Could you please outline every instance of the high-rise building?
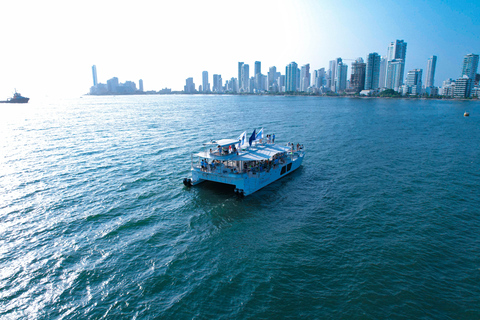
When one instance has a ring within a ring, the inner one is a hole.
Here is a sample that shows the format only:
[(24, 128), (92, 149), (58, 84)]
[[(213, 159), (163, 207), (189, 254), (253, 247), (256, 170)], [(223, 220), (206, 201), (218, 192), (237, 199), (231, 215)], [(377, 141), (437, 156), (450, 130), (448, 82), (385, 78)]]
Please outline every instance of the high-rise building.
[(265, 91), (266, 76), (261, 74), (262, 73), (257, 73), (254, 78), (255, 80), (254, 79), (255, 92), (261, 92)]
[(139, 81), (139, 91), (142, 92), (144, 91), (143, 85), (143, 81), (141, 78)]
[(267, 75), (268, 77), (268, 88), (273, 85), (276, 81), (277, 77), (277, 73), (276, 68), (275, 66), (269, 68), (269, 71)]
[(340, 58), (335, 59), (337, 60), (333, 60), (329, 61), (329, 84), (326, 85), (329, 86), (333, 92), (336, 92), (335, 82), (337, 69), (338, 62), (342, 61), (342, 59)]
[(434, 79), (436, 66), (437, 56), (434, 55), (428, 59), (426, 73), (425, 86), (426, 88), (435, 86), (434, 85)]
[(255, 83), (255, 77), (250, 77), (249, 81), (248, 81), (249, 83), (248, 88), (246, 92), (251, 93), (255, 92), (254, 91)]
[(387, 68), (386, 88), (396, 90), (394, 91), (399, 91), (400, 88), (403, 84), (404, 62), (402, 59), (397, 60), (395, 59), (391, 61), (388, 61)]
[(365, 76), (365, 89), (370, 90), (374, 90), (380, 88), (379, 84), (380, 78), (380, 70), (381, 58), (379, 54), (374, 52), (375, 53), (370, 53), (367, 57)]
[(475, 54), (467, 54), (464, 58), (461, 76), (467, 76), (471, 79), (475, 79), (479, 61), (479, 55)]
[(208, 71), (203, 71), (202, 74), (202, 91), (205, 92), (210, 92), (210, 84), (208, 82)]
[(348, 65), (343, 63), (343, 61), (340, 61), (337, 65), (336, 80), (335, 82), (336, 92), (342, 92), (346, 90), (347, 86), (347, 79)]
[(242, 87), (242, 70), (244, 63), (245, 62), (238, 62), (238, 81), (237, 83), (238, 87), (238, 91), (236, 92), (240, 92), (240, 90)]
[(314, 87), (318, 89), (322, 87), (324, 85), (325, 77), (325, 70), (324, 68), (320, 68), (322, 69), (314, 70)]
[(194, 93), (195, 91), (195, 85), (192, 77), (186, 79), (186, 85), (184, 87), (184, 92), (187, 93)]
[(286, 76), (284, 75), (279, 75), (279, 77), (277, 79), (277, 83), (279, 91), (280, 92), (284, 92), (286, 91), (285, 86), (286, 80)]
[[(405, 63), (407, 43), (402, 40), (397, 40), (391, 43), (388, 48), (387, 53), (386, 83), (386, 88), (393, 89), (397, 92), (403, 83)], [(390, 66), (393, 64), (395, 66)]]
[(249, 70), (249, 66), (248, 64), (244, 64), (242, 65), (241, 74), (241, 83), (242, 87), (239, 89), (243, 92), (250, 92), (250, 83)]
[(228, 82), (228, 86), (226, 82), (227, 91), (232, 92), (238, 92), (238, 79), (233, 77)]
[(256, 74), (261, 74), (261, 62), (259, 61), (255, 61), (255, 71), (254, 76), (258, 75)]
[(96, 65), (93, 65), (92, 67), (93, 81), (93, 85), (96, 86), (98, 82), (97, 81), (97, 74)]
[(387, 64), (387, 60), (386, 56), (382, 56), (380, 62), (379, 83), (379, 88), (386, 88), (386, 78)]
[(352, 71), (350, 81), (350, 86), (355, 92), (359, 92), (365, 89), (365, 84), (366, 64), (362, 58), (358, 58), (355, 62), (352, 63)]
[(472, 89), (473, 80), (467, 75), (463, 75), (463, 76), (455, 81), (454, 96), (454, 97), (459, 98), (466, 98), (470, 97)]
[(406, 53), (407, 43), (404, 42), (404, 40), (396, 40), (395, 42), (391, 42), (391, 43), (387, 49), (387, 57), (388, 61), (390, 61), (396, 59), (401, 59), (405, 60), (406, 56)]
[(221, 75), (215, 74), (213, 76), (213, 82), (212, 91), (218, 93), (222, 92), (222, 80)]
[(117, 77), (110, 78), (112, 79), (107, 80), (107, 90), (111, 93), (117, 93), (118, 88), (119, 86), (119, 82)]
[(288, 92), (295, 92), (297, 88), (297, 73), (298, 67), (297, 63), (293, 62), (290, 63), (290, 64), (286, 66), (285, 87), (285, 91)]
[(300, 91), (303, 92), (307, 92), (310, 85), (311, 75), (309, 71), (311, 65), (307, 64), (301, 67), (300, 76)]
[(344, 64), (341, 58), (337, 58), (336, 60), (332, 61), (330, 61), (330, 65), (332, 69), (331, 72), (333, 78), (331, 79), (332, 83), (331, 91), (335, 92), (340, 92), (345, 91), (345, 90), (347, 86), (347, 77), (348, 65)]
[(406, 82), (407, 92), (413, 94), (417, 94), (417, 95), (421, 93), (422, 83), (422, 76), (423, 70), (421, 69), (415, 69), (408, 72)]

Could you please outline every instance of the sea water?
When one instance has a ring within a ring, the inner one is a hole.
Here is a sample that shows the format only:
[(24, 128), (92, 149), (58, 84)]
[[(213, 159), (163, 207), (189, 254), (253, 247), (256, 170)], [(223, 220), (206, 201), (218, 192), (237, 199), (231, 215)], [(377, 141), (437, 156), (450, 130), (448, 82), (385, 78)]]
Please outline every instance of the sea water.
[[(480, 311), (480, 103), (473, 101), (455, 101), (272, 96), (147, 95), (91, 97), (59, 100), (33, 99), (27, 105), (5, 105), (0, 107), (0, 317), (8, 319), (121, 319), (230, 319), (234, 318), (377, 319), (398, 318), (479, 319)], [(303, 143), (307, 152), (301, 168), (246, 198), (237, 198), (229, 187), (208, 182), (186, 189), (181, 180), (189, 176), (191, 153), (200, 151), (203, 143), (214, 139), (233, 138), (263, 127), (265, 134), (276, 134), (276, 143)]]

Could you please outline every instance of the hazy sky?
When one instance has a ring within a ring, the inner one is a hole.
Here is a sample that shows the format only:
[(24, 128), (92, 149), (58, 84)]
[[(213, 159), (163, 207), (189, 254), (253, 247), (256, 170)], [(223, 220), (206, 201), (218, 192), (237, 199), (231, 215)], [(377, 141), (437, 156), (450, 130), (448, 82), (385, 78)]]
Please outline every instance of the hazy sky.
[(426, 69), (427, 59), (432, 55), (438, 56), (435, 84), (440, 85), (445, 78), (458, 78), (464, 54), (480, 52), (480, 1), (435, 1), (431, 0), (373, 1), (338, 0), (330, 1), (245, 0), (241, 1), (131, 1), (36, 1), (2, 0), (0, 5), (1, 19), (0, 100), (9, 97), (14, 89), (31, 98), (38, 96), (70, 95), (75, 96), (87, 93), (92, 84), (91, 65), (96, 64), (99, 83), (116, 76), (120, 82), (144, 80), (144, 90), (157, 90), (166, 87), (182, 91), (186, 78), (193, 77), (197, 88), (201, 81), (201, 71), (208, 70), (211, 83), (213, 73), (221, 74), (224, 81), (237, 76), (237, 62), (242, 61), (253, 66), (256, 60), (262, 61), (262, 73), (266, 74), (270, 66), (276, 66), (278, 71), (285, 73), (285, 66), (293, 60), (300, 65), (310, 63), (311, 69), (328, 68), (328, 61), (336, 58), (353, 59), (375, 52), (385, 56), (389, 42), (399, 39), (407, 41), (406, 71), (416, 68)]

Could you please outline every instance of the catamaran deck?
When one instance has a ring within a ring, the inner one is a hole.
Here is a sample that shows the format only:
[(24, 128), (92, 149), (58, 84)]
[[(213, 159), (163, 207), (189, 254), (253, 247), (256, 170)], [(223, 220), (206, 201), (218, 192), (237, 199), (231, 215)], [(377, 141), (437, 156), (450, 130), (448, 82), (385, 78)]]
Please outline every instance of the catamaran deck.
[(248, 195), (273, 182), (296, 169), (301, 165), (305, 152), (303, 148), (298, 143), (296, 147), (292, 144), (285, 146), (276, 145), (270, 141), (266, 142), (259, 142), (249, 147), (237, 149), (240, 140), (224, 139), (205, 144), (206, 151), (199, 152), (192, 155), (192, 162), (191, 167), (192, 175), (192, 179), (184, 179), (185, 185), (194, 185), (207, 180), (236, 186), (235, 192), (244, 195)]

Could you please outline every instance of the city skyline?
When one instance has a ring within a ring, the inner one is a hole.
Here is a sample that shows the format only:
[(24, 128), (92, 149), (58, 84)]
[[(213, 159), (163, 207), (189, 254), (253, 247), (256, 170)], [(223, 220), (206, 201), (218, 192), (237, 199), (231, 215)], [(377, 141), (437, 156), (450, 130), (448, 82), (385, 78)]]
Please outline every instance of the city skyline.
[[(348, 65), (350, 79), (351, 61), (361, 58), (367, 63), (367, 55), (374, 52), (386, 57), (389, 43), (401, 38), (409, 45), (403, 73), (416, 69), (423, 69), (426, 76), (427, 60), (436, 55), (435, 85), (440, 86), (447, 79), (460, 77), (464, 55), (480, 52), (480, 40), (476, 36), (480, 28), (478, 13), (480, 4), (466, 1), (419, 2), (409, 1), (398, 3), (391, 1), (359, 4), (353, 1), (344, 1), (333, 4), (314, 1), (279, 1), (224, 3), (220, 1), (168, 3), (142, 1), (134, 5), (110, 1), (98, 3), (91, 1), (76, 3), (23, 1), (2, 4), (3, 12), (22, 12), (25, 18), (21, 21), (9, 14), (0, 23), (4, 30), (13, 30), (1, 36), (6, 45), (0, 67), (0, 96), (9, 97), (15, 88), (27, 96), (64, 95), (80, 95), (86, 93), (92, 82), (92, 65), (98, 65), (98, 83), (104, 83), (110, 78), (144, 80), (146, 91), (168, 87), (175, 91), (183, 90), (187, 78), (192, 77), (198, 88), (202, 71), (208, 71), (210, 83), (214, 74), (221, 75), (224, 82), (232, 77), (238, 78), (238, 61), (244, 61), (249, 67), (250, 78), (255, 68), (255, 61), (261, 62), (262, 74), (267, 75), (269, 68), (274, 66), (284, 75), (285, 66), (294, 60), (300, 67), (309, 64), (310, 73), (321, 68), (329, 69), (329, 61), (341, 57)], [(246, 17), (256, 24), (239, 24)], [(208, 33), (199, 36), (200, 25)]]
[[(224, 83), (220, 74), (213, 74), (212, 88), (209, 81), (208, 71), (202, 71), (202, 84), (196, 88), (192, 77), (186, 79), (186, 83), (183, 90), (172, 92), (195, 93), (256, 93), (269, 92), (273, 93), (292, 92), (301, 92), (317, 94), (349, 94), (375, 95), (386, 89), (392, 89), (403, 95), (447, 95), (458, 97), (480, 96), (480, 89), (479, 84), (480, 74), (477, 74), (479, 58), (479, 54), (466, 54), (463, 61), (461, 77), (456, 79), (447, 79), (442, 83), (446, 89), (434, 86), (437, 56), (430, 57), (427, 62), (427, 72), (423, 83), (423, 69), (410, 70), (404, 80), (400, 80), (406, 57), (406, 43), (402, 40), (396, 40), (389, 45), (388, 55), (382, 58), (376, 53), (370, 53), (367, 57), (367, 63), (360, 57), (350, 64), (352, 69), (349, 80), (347, 80), (348, 65), (344, 64), (341, 58), (329, 61), (330, 68), (325, 74), (325, 68), (313, 70), (313, 79), (309, 63), (299, 68), (297, 63), (293, 62), (286, 66), (284, 75), (276, 71), (276, 66), (270, 67), (267, 75), (262, 74), (261, 61), (255, 61), (255, 76), (249, 77), (249, 65), (238, 61), (239, 76), (241, 81), (234, 77)], [(138, 80), (141, 88), (137, 89), (135, 83), (130, 80), (120, 84), (117, 77), (107, 80), (107, 84), (97, 83), (97, 70), (96, 65), (92, 66), (93, 84), (89, 93), (94, 95), (113, 94), (127, 94), (144, 93), (142, 79)], [(171, 89), (165, 88), (158, 91), (152, 90), (146, 93), (172, 93)], [(384, 73), (383, 82), (377, 81), (380, 77), (380, 72)]]

